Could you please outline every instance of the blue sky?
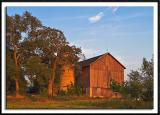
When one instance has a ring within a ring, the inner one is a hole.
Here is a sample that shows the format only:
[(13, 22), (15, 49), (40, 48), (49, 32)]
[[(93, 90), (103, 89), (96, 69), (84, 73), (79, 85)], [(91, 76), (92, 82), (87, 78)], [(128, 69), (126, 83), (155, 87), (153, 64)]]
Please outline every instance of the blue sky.
[(22, 15), (25, 11), (29, 11), (32, 15), (37, 17), (41, 21), (43, 25), (59, 29), (63, 31), (67, 39), (70, 43), (82, 48), (83, 53), (85, 54), (86, 58), (90, 58), (104, 53), (109, 52), (121, 62), (126, 67), (125, 74), (125, 78), (128, 73), (133, 69), (139, 68), (142, 62), (142, 58), (145, 57), (148, 59), (151, 59), (153, 52), (153, 7), (133, 7), (128, 7), (7, 7), (7, 14), (11, 16), (12, 15), (18, 14)]

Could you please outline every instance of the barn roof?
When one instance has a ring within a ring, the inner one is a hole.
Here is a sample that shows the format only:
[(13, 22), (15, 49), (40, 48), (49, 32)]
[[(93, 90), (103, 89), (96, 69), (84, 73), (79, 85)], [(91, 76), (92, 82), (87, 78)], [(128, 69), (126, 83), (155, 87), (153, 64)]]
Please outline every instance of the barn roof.
[(79, 62), (80, 66), (85, 67), (85, 66), (89, 66), (91, 63), (95, 61), (100, 57), (104, 55), (109, 55), (113, 58), (125, 69), (126, 69), (124, 65), (119, 62), (118, 60), (109, 53), (106, 53), (92, 58), (86, 59), (88, 60), (81, 61)]
[(90, 66), (89, 65), (103, 55), (100, 55), (92, 58), (86, 59), (88, 60), (80, 61), (79, 63), (82, 67), (86, 66)]

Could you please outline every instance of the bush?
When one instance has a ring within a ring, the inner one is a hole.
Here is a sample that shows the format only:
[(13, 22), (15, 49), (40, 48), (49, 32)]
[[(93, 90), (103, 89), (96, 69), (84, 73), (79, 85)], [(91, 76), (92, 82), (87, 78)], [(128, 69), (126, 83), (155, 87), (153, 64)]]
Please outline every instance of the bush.
[(67, 91), (62, 91), (64, 90), (59, 91), (57, 95), (62, 96), (81, 96), (82, 94), (82, 88), (76, 85), (71, 84), (68, 88), (67, 86)]
[(78, 96), (82, 95), (82, 88), (76, 85), (71, 84), (71, 86), (67, 88), (67, 95), (71, 95), (71, 96), (75, 95)]
[(66, 91), (61, 90), (60, 92), (59, 90), (58, 96), (66, 96)]
[(48, 89), (44, 87), (42, 87), (39, 91), (40, 95), (45, 96), (49, 95), (48, 94)]

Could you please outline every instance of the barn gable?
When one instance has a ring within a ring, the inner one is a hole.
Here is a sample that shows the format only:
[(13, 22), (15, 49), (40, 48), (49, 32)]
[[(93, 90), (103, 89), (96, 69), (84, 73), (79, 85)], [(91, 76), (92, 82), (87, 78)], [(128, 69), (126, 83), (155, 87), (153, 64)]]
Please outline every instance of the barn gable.
[(126, 69), (124, 65), (119, 62), (116, 58), (109, 53), (106, 53), (92, 58), (90, 58), (89, 59), (82, 61), (80, 61), (79, 64), (81, 67), (87, 66), (91, 66), (89, 65), (96, 61), (101, 57), (105, 55), (109, 55), (110, 56), (116, 61), (125, 69)]
[(124, 80), (124, 71), (125, 67), (115, 58), (109, 53), (105, 53), (105, 54), (91, 58), (87, 60), (79, 62), (82, 69), (82, 75), (81, 73), (82, 81), (82, 86), (86, 88), (86, 94), (90, 96), (90, 97), (95, 96), (101, 96), (110, 97), (113, 95), (113, 91), (110, 89), (111, 81), (114, 80), (121, 84)]

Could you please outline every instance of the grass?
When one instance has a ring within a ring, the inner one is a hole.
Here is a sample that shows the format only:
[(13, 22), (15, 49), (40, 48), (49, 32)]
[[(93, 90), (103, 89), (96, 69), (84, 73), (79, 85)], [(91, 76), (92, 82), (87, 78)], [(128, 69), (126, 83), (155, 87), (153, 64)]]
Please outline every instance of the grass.
[(7, 102), (7, 109), (79, 109), (77, 108), (86, 109), (94, 109), (92, 108), (101, 109), (152, 109), (153, 107), (153, 102), (135, 101), (124, 99), (115, 99), (97, 98), (91, 98), (82, 96), (80, 97), (53, 97), (52, 99), (48, 99), (47, 97), (34, 96), (30, 96), (32, 97), (26, 97), (22, 99), (18, 99), (14, 98), (10, 99), (8, 97)]

